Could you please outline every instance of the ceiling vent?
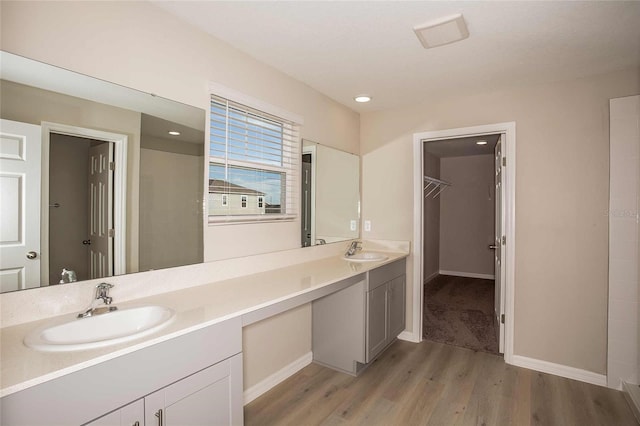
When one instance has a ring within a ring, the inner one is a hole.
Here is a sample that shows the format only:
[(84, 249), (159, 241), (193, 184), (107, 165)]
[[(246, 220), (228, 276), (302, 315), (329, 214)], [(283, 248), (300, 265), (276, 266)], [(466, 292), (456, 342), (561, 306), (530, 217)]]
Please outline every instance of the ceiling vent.
[(419, 25), (414, 27), (413, 29), (421, 43), (426, 49), (448, 44), (465, 39), (470, 36), (462, 14), (457, 14)]

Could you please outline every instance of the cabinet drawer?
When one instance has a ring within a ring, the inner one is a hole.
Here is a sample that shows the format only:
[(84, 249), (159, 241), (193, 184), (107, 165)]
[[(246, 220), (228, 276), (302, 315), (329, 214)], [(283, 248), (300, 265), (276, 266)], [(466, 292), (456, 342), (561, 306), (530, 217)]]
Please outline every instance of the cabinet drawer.
[(367, 290), (370, 291), (384, 284), (397, 277), (406, 273), (406, 266), (405, 259), (401, 259), (390, 264), (379, 267), (368, 272)]

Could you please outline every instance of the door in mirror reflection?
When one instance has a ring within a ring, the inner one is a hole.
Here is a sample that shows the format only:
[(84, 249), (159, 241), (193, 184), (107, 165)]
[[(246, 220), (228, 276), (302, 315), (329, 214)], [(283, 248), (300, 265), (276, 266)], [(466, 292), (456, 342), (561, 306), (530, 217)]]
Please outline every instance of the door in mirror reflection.
[(113, 275), (114, 247), (109, 233), (113, 226), (113, 163), (113, 147), (110, 142), (61, 134), (51, 133), (49, 149), (49, 227), (49, 274), (48, 281), (50, 285), (73, 280), (68, 276), (62, 276), (63, 270), (73, 271), (77, 280), (108, 277)]
[(41, 126), (2, 119), (0, 123), (0, 291), (4, 292), (38, 287), (40, 279), (40, 180)]

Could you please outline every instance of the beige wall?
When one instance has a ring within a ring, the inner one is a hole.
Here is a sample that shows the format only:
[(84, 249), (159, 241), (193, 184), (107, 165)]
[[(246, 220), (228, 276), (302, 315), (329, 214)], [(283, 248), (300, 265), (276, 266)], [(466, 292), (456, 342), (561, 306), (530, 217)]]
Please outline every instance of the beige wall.
[[(149, 2), (3, 2), (1, 6), (0, 44), (7, 51), (203, 108), (208, 106), (208, 82), (213, 81), (302, 116), (305, 120), (300, 136), (353, 153), (359, 152), (359, 118), (358, 114), (284, 74), (251, 58), (230, 46), (182, 22)], [(204, 232), (205, 260), (221, 259), (300, 247), (300, 221), (281, 223), (215, 226), (206, 226)], [(310, 350), (310, 310), (309, 306), (281, 316), (279, 320), (303, 325), (288, 335), (282, 343), (260, 347), (260, 354), (252, 354), (254, 345), (245, 341), (246, 358), (245, 367), (246, 379), (250, 384), (261, 380), (266, 372), (273, 373)], [(247, 338), (257, 338), (256, 333)]]
[[(363, 114), (361, 118), (361, 150), (363, 166), (363, 220), (372, 220), (372, 231), (364, 234), (368, 238), (413, 240), (413, 158), (412, 135), (416, 132), (515, 121), (517, 126), (515, 312), (515, 354), (600, 373), (606, 370), (607, 326), (607, 252), (608, 160), (609, 140), (608, 99), (640, 93), (640, 70), (634, 69), (595, 77), (543, 85), (506, 88), (495, 92), (431, 97), (424, 104), (398, 110)], [(412, 315), (412, 282), (408, 282), (408, 314)], [(407, 267), (412, 268), (415, 259), (411, 256)]]
[[(0, 81), (0, 116), (6, 119), (40, 125), (42, 121), (75, 126), (128, 135), (127, 162), (127, 206), (126, 221), (127, 225), (126, 264), (126, 271), (138, 271), (138, 235), (139, 213), (138, 208), (139, 190), (139, 159), (141, 113), (99, 103), (6, 81)], [(4, 4), (1, 4), (2, 9), (4, 13)], [(2, 23), (4, 25), (4, 15)]]
[[(139, 230), (140, 252), (139, 260), (141, 271), (198, 263), (202, 261), (202, 188), (200, 184), (203, 173), (204, 160), (202, 156), (181, 154), (149, 149), (140, 149), (140, 223)], [(151, 137), (143, 135), (143, 139)]]
[[(441, 194), (434, 198), (434, 194), (438, 192), (437, 188), (436, 191), (429, 196), (423, 198), (423, 213), (424, 217), (423, 230), (423, 275), (425, 282), (439, 273), (440, 265), (440, 240), (441, 210), (440, 206), (441, 200)], [(424, 150), (423, 167), (425, 173), (423, 174), (440, 180), (440, 158)]]
[(358, 238), (358, 230), (351, 231), (350, 221), (355, 220), (358, 224), (359, 178), (359, 157), (321, 145), (316, 145), (316, 152), (315, 197), (316, 201), (315, 222), (315, 239), (324, 239), (328, 242)]
[(453, 184), (440, 194), (440, 270), (452, 272), (488, 275), (494, 275), (494, 252), (487, 247), (494, 242), (494, 213), (495, 209), (494, 190), (494, 155), (480, 155), (442, 158), (440, 163), (441, 171), (441, 179)]

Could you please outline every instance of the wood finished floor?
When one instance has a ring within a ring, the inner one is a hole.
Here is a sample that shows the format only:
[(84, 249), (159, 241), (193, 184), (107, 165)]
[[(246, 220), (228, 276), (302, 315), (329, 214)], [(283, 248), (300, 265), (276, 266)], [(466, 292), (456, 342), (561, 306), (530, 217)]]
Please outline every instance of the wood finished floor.
[(245, 425), (518, 425), (638, 425), (621, 392), (509, 365), (499, 356), (429, 341), (418, 344), (397, 341), (357, 379), (313, 363), (245, 407)]

